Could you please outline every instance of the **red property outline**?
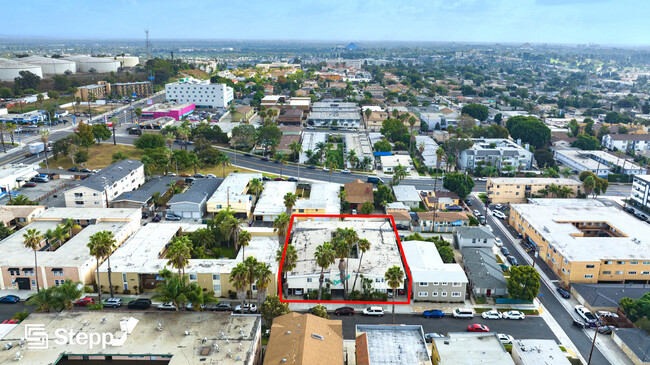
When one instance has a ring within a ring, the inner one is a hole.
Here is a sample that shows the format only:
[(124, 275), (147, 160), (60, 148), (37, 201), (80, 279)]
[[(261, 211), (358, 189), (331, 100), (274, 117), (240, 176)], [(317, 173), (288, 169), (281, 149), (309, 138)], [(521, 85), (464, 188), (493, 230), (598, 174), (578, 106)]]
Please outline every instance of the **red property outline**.
[[(278, 286), (280, 302), (287, 303), (331, 303), (354, 304), (391, 304), (406, 305), (410, 304), (411, 295), (412, 279), (399, 236), (397, 232), (395, 223), (392, 215), (346, 215), (324, 214), (292, 214), (286, 236), (279, 268), (278, 271)], [(296, 300), (284, 299), (282, 295), (282, 269), (284, 262), (287, 247), (289, 243), (290, 234), (295, 217), (314, 217), (337, 218), (389, 218), (393, 228), (404, 267), (405, 274), (408, 278), (408, 288), (406, 292), (407, 296), (406, 301), (356, 301), (314, 300)]]

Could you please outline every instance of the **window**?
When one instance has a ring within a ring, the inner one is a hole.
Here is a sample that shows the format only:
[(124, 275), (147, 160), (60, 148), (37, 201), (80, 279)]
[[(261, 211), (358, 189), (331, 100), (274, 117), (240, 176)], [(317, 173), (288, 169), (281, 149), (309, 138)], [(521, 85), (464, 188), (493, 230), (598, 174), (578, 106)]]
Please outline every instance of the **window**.
[(252, 286), (252, 290), (255, 291), (257, 290), (256, 284), (253, 284)]
[(615, 271), (615, 274), (617, 275), (621, 275), (625, 272), (621, 271)]
[(624, 265), (625, 263), (625, 261), (617, 261), (617, 263), (616, 261), (617, 265)]
[(638, 263), (638, 261), (630, 261), (630, 264), (633, 265), (637, 265)]
[(82, 201), (75, 201), (75, 204), (80, 205), (84, 205), (84, 202)]
[(426, 292), (418, 292), (418, 296), (421, 297), (428, 297), (428, 294), (430, 293)]
[(440, 285), (440, 283), (438, 282), (434, 282), (433, 285)]
[(384, 280), (383, 278), (376, 278), (375, 281), (376, 282), (380, 283), (385, 281)]
[(438, 292), (432, 292), (431, 295), (433, 297), (437, 297), (438, 296)]
[(606, 275), (610, 275), (611, 273), (611, 271), (603, 271), (603, 274)]
[(60, 284), (59, 280), (55, 280), (55, 286), (59, 286)]
[(586, 265), (586, 268), (591, 269), (589, 268), (593, 268), (596, 266), (594, 265)]
[(444, 291), (442, 292), (441, 293), (442, 298), (443, 297), (447, 297), (447, 293), (448, 292)]
[(644, 271), (640, 274), (643, 275), (649, 275), (650, 273), (650, 271)]
[(212, 277), (213, 280), (220, 280), (220, 274), (213, 274)]
[(448, 285), (448, 282), (443, 282), (440, 284), (444, 286)]
[(31, 285), (34, 286), (36, 286), (36, 282), (33, 278), (31, 281)]
[(307, 282), (310, 283), (312, 282), (312, 278), (307, 278)]
[(642, 264), (645, 265), (650, 265), (650, 261), (643, 261)]
[(421, 282), (420, 281), (419, 286), (423, 287), (427, 287), (428, 286), (428, 282)]
[(454, 287), (461, 287), (461, 283), (459, 282), (455, 282), (451, 285)]
[(636, 275), (637, 273), (637, 271), (628, 271), (628, 275)]
[(609, 265), (613, 263), (612, 261), (604, 261), (605, 266), (606, 265)]
[(195, 274), (189, 274), (189, 279), (192, 280), (197, 280), (197, 275)]
[(584, 275), (584, 278), (587, 279), (593, 278), (593, 275), (589, 274), (590, 275)]
[(128, 285), (129, 284), (125, 282), (123, 285), (124, 290), (128, 290), (129, 289)]
[(76, 198), (83, 197), (83, 193), (75, 193), (74, 195)]
[(451, 295), (453, 297), (459, 297), (461, 296), (461, 292), (452, 292)]

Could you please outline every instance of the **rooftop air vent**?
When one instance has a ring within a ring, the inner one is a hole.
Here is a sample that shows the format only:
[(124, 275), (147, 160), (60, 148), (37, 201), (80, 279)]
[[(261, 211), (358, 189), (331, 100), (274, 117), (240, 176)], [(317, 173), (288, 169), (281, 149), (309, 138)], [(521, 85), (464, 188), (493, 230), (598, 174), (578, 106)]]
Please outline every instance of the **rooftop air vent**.
[(324, 341), (324, 337), (321, 335), (314, 333), (311, 334), (312, 338), (322, 341)]

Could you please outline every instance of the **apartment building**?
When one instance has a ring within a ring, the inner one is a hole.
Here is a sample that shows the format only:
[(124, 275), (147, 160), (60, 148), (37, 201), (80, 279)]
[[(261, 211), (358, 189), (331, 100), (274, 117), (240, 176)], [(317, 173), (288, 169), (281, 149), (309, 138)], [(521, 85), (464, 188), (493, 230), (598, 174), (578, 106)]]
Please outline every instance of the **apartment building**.
[(152, 94), (152, 83), (145, 81), (140, 82), (120, 83), (113, 84), (112, 87), (113, 94), (121, 96), (131, 96), (135, 94), (139, 96), (146, 96)]
[(129, 159), (116, 162), (96, 173), (81, 181), (75, 186), (64, 192), (66, 207), (72, 208), (92, 208), (107, 207), (111, 201), (123, 193), (129, 191), (136, 190), (145, 183), (144, 165), (138, 161)]
[(233, 89), (225, 84), (213, 84), (208, 80), (197, 80), (191, 77), (182, 79), (177, 82), (165, 84), (166, 97), (168, 101), (173, 101), (179, 103), (191, 103), (195, 104), (197, 108), (210, 108), (222, 110), (226, 109), (232, 102), (234, 98)]
[[(575, 197), (581, 193), (582, 183), (576, 180), (565, 178), (488, 178), (486, 186), (487, 188), (487, 195), (491, 203), (496, 204), (504, 204), (526, 203), (528, 198), (541, 197), (557, 198), (564, 197)], [(568, 188), (572, 192), (566, 196), (557, 196), (562, 194), (558, 192), (548, 191), (552, 185), (562, 188)]]
[(626, 152), (631, 151), (636, 152), (650, 149), (650, 134), (607, 134), (602, 137), (602, 145), (611, 151), (616, 149), (617, 150)]
[(534, 245), (539, 253), (539, 258), (545, 261), (565, 286), (571, 283), (617, 282), (622, 283), (650, 283), (650, 227), (624, 214), (617, 208), (606, 206), (596, 200), (572, 199), (531, 199), (529, 204), (512, 204), (508, 221), (524, 238)]
[(361, 125), (361, 114), (357, 103), (347, 102), (317, 102), (312, 105), (311, 111), (309, 114), (307, 119), (309, 124), (320, 126), (328, 126), (351, 127), (359, 128)]
[(533, 163), (533, 154), (529, 149), (528, 144), (521, 145), (521, 142), (516, 142), (506, 139), (495, 139), (480, 138), (476, 139), (472, 139), (474, 143), (470, 148), (461, 152), (459, 162), (462, 169), (473, 169), (481, 163), (493, 166), (500, 170), (507, 166), (512, 166), (516, 169), (521, 169), (526, 170), (531, 168)]
[(650, 175), (635, 175), (633, 181), (632, 189), (630, 195), (632, 202), (641, 207), (648, 209), (650, 209)]
[(234, 214), (241, 217), (249, 218), (252, 213), (253, 202), (253, 198), (249, 191), (249, 184), (251, 180), (256, 179), (262, 180), (262, 173), (230, 173), (224, 180), (214, 193), (210, 197), (207, 202), (207, 212), (215, 214), (229, 206)]
[(91, 96), (95, 99), (103, 99), (111, 95), (111, 84), (106, 81), (98, 81), (98, 83), (84, 86), (79, 86), (75, 94), (75, 98), (80, 97), (83, 102), (87, 102)]
[(607, 178), (608, 173), (616, 173), (630, 175), (643, 175), (647, 174), (647, 170), (637, 164), (627, 156), (616, 156), (604, 151), (591, 150), (587, 151), (577, 150), (555, 150), (554, 155), (557, 162), (566, 166), (579, 173), (583, 171), (590, 171), (600, 177)]

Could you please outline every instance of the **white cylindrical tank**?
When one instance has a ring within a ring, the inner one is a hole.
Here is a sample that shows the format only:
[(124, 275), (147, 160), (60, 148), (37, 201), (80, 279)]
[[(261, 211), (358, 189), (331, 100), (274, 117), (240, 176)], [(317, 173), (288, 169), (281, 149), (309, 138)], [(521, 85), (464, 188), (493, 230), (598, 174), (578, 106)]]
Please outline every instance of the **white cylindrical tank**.
[(20, 59), (20, 61), (30, 64), (40, 66), (43, 74), (48, 75), (59, 75), (64, 74), (68, 71), (73, 74), (76, 73), (76, 63), (70, 60), (64, 59), (51, 58), (39, 56), (30, 56), (25, 58)]
[(77, 72), (84, 73), (89, 73), (93, 69), (98, 73), (102, 73), (117, 72), (117, 70), (120, 66), (120, 62), (118, 61), (101, 57), (79, 56), (73, 56), (65, 58), (75, 62), (77, 66)]
[(14, 81), (15, 78), (20, 76), (20, 71), (28, 71), (42, 78), (43, 76), (42, 70), (40, 66), (35, 65), (7, 59), (0, 58), (0, 81)]
[(138, 63), (139, 65), (139, 57), (133, 56), (125, 56), (117, 55), (119, 56), (107, 57), (106, 58), (108, 59), (120, 61), (121, 67), (135, 67)]

